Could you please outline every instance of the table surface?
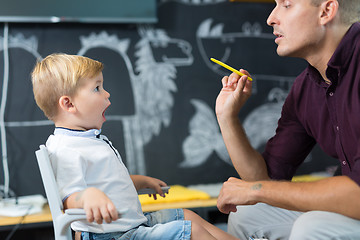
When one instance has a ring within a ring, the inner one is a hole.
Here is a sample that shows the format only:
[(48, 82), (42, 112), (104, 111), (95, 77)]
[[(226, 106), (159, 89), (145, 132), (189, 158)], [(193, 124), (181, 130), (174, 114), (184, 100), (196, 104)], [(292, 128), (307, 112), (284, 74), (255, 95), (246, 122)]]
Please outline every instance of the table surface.
[(19, 216), (21, 217), (12, 217), (0, 216), (0, 226), (13, 225), (15, 225), (19, 223), (25, 224), (36, 223), (47, 222), (51, 222), (52, 220), (51, 214), (50, 211), (48, 204), (45, 204), (43, 208), (42, 212), (25, 216), (25, 217)]
[[(178, 208), (197, 208), (212, 207), (216, 206), (217, 200), (216, 198), (213, 198), (205, 200), (195, 200), (180, 202), (176, 202), (156, 204), (150, 204), (141, 206), (144, 212), (150, 212), (159, 210), (163, 209)], [(28, 215), (24, 217), (12, 217), (0, 216), (0, 226), (16, 225), (20, 223), (23, 224), (39, 223), (46, 222), (52, 222), (51, 211), (50, 213), (49, 205), (45, 204), (43, 208), (42, 212), (35, 214)]]

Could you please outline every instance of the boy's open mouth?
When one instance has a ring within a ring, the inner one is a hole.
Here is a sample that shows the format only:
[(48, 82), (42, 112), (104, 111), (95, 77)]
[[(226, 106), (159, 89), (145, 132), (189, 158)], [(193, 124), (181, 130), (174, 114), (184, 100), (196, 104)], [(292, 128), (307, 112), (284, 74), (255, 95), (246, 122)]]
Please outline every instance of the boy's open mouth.
[(109, 104), (105, 109), (102, 114), (103, 117), (106, 121), (105, 113), (107, 109), (108, 109), (111, 104)]

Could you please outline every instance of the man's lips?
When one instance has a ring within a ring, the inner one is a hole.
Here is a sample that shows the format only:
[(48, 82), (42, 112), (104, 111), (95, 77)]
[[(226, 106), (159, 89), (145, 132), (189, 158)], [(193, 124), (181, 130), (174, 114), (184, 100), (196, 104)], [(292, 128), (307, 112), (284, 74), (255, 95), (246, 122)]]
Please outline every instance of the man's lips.
[(283, 35), (277, 32), (272, 33), (276, 36), (275, 42), (277, 42), (284, 37), (283, 36)]

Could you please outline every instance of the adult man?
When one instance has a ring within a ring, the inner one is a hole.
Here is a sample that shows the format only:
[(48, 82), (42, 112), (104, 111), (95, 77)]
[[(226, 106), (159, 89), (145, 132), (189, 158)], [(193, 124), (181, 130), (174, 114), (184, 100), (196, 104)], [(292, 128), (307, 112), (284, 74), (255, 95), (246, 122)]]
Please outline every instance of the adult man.
[[(247, 240), (249, 236), (273, 239), (360, 239), (360, 77), (360, 22), (360, 0), (276, 0), (276, 6), (267, 20), (268, 25), (273, 27), (277, 45), (277, 53), (281, 56), (301, 57), (310, 64), (296, 79), (284, 104), (276, 135), (268, 141), (264, 153), (260, 154), (252, 148), (238, 118), (238, 113), (251, 94), (251, 83), (246, 76), (240, 78), (236, 73), (222, 79), (223, 87), (216, 101), (216, 113), (224, 140), (233, 163), (242, 180), (231, 177), (223, 186), (218, 201), (218, 209), (225, 213), (232, 212), (229, 217), (229, 233)], [(317, 143), (327, 154), (340, 160), (343, 175), (309, 183), (295, 183), (290, 181), (298, 167)]]

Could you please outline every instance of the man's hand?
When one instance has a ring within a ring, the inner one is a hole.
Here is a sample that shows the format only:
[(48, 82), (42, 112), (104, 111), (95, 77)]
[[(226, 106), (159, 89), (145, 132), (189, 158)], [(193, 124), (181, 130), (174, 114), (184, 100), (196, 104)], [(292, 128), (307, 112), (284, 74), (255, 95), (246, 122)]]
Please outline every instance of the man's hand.
[(244, 181), (236, 178), (230, 177), (223, 185), (220, 192), (217, 202), (217, 206), (219, 210), (223, 213), (227, 214), (231, 212), (237, 212), (236, 206), (241, 205), (252, 205), (258, 203), (252, 199), (252, 192), (257, 191), (261, 189), (261, 183), (249, 182)]
[[(240, 77), (237, 73), (233, 73), (229, 76), (230, 77), (226, 76), (222, 78), (222, 83), (223, 87), (218, 96), (216, 100), (216, 106), (215, 110), (218, 117), (222, 115), (228, 115), (237, 117), (240, 110), (247, 100), (251, 95), (252, 89), (252, 82), (247, 80), (247, 76)], [(242, 69), (240, 71), (246, 75), (251, 76), (248, 72)]]
[(236, 206), (243, 205), (252, 205), (261, 202), (272, 206), (290, 210), (306, 212), (307, 211), (326, 211), (338, 213), (356, 219), (360, 219), (360, 210), (359, 206), (360, 196), (360, 188), (358, 184), (347, 176), (334, 176), (315, 181), (307, 182), (273, 181), (265, 180), (252, 182), (248, 181), (244, 181), (236, 178), (230, 178), (224, 183), (219, 195), (217, 205), (220, 211), (224, 213), (228, 213), (232, 211), (236, 211)]

